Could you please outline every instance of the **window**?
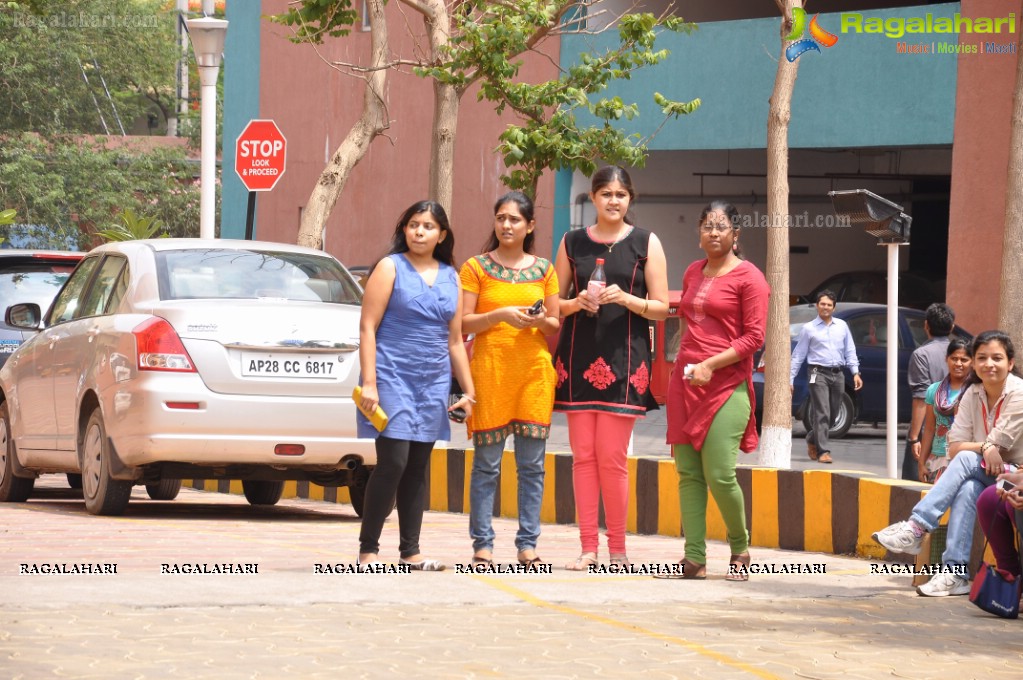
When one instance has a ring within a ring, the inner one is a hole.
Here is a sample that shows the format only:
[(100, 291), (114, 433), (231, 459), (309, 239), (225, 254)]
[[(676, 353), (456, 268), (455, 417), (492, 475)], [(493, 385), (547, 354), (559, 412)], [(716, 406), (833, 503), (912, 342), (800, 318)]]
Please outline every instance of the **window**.
[(928, 341), (928, 336), (924, 327), (925, 317), (919, 317), (911, 316), (906, 319), (912, 336), (915, 347), (919, 347)]
[(880, 348), (886, 347), (888, 338), (887, 319), (885, 314), (865, 314), (846, 320), (856, 346), (865, 348), (874, 347)]
[(80, 303), (80, 299), (93, 272), (99, 262), (100, 257), (90, 257), (82, 261), (65, 285), (54, 302), (47, 325), (52, 325), (71, 320), (75, 317)]
[(677, 316), (674, 316), (664, 319), (664, 359), (670, 363), (675, 361), (679, 350), (681, 335), (681, 318)]
[(105, 312), (115, 287), (126, 264), (124, 258), (120, 257), (109, 256), (104, 259), (98, 271), (95, 279), (81, 307), (79, 318), (99, 315)]
[(161, 252), (157, 254), (161, 299), (243, 299), (274, 298), (302, 301), (360, 305), (362, 294), (357, 284), (332, 257), (288, 252), (264, 252), (248, 250), (197, 249)]

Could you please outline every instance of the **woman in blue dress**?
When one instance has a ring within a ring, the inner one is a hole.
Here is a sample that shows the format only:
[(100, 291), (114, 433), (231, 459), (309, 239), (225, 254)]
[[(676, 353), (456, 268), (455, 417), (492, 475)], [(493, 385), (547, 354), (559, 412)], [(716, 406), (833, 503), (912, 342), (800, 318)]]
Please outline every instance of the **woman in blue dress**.
[[(458, 274), (453, 265), (454, 238), (443, 206), (433, 201), (421, 201), (406, 209), (396, 226), (389, 254), (375, 266), (366, 284), (360, 327), (361, 407), (369, 413), (379, 404), (388, 417), (387, 426), (379, 433), (362, 413), (357, 414), (359, 437), (376, 439), (377, 463), (367, 484), (360, 537), (359, 568), (377, 563), (381, 531), (396, 497), (398, 514), (400, 563), (416, 570), (442, 571), (444, 564), (421, 556), (419, 541), (424, 509), (425, 471), (436, 440), (451, 438), (447, 410), (461, 408), (470, 414), (475, 392), (461, 335), (461, 293)], [(448, 407), (452, 371), (466, 392), (461, 400)]]

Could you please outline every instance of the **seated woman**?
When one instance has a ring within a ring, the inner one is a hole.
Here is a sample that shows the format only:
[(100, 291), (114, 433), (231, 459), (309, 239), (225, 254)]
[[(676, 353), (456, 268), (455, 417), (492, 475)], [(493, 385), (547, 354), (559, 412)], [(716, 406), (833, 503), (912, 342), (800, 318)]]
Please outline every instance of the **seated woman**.
[(1013, 342), (1005, 332), (995, 330), (983, 332), (974, 339), (972, 346), (973, 372), (964, 385), (954, 423), (948, 434), (948, 452), (952, 460), (934, 486), (914, 508), (909, 520), (891, 525), (873, 535), (873, 539), (893, 553), (919, 554), (924, 534), (935, 529), (945, 511), (951, 507), (945, 550), (941, 565), (953, 568), (935, 575), (929, 582), (918, 587), (916, 592), (925, 596), (965, 595), (969, 593), (968, 564), (977, 510), (976, 503), (983, 490), (995, 483), (996, 477), (1004, 472), (1012, 472), (1023, 460), (1023, 381), (1016, 373)]
[(998, 479), (1005, 479), (1016, 488), (1009, 490), (1004, 490), (996, 486), (989, 487), (982, 492), (977, 502), (977, 513), (981, 528), (985, 533), (996, 561), (996, 568), (1009, 580), (1015, 580), (1023, 575), (1015, 533), (1021, 528), (1020, 520), (1023, 509), (1023, 471), (1011, 473), (1003, 473)]
[(970, 370), (971, 361), (968, 352), (968, 343), (964, 340), (955, 337), (948, 344), (946, 355), (948, 374), (943, 380), (931, 384), (926, 393), (925, 402), (928, 407), (925, 417), (921, 438), (921, 453), (918, 463), (919, 480), (934, 484), (943, 472), (949, 461), (947, 454), (947, 434), (953, 422), (959, 395)]

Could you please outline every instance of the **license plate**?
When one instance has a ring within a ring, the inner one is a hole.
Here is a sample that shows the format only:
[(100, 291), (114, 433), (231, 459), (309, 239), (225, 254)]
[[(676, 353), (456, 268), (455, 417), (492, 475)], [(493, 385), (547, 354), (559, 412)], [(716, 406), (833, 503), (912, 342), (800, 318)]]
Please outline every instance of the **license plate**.
[(246, 377), (269, 377), (336, 380), (340, 377), (340, 364), (336, 356), (290, 354), (278, 353), (243, 353), (241, 357), (241, 374)]

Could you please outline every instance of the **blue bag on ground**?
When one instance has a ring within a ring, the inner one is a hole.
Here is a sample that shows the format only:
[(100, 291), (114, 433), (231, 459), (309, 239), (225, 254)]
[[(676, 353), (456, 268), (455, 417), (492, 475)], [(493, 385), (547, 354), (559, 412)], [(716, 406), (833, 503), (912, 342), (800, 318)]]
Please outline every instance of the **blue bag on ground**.
[(1004, 618), (1014, 619), (1018, 618), (1021, 592), (1020, 588), (1021, 582), (1019, 578), (1009, 581), (993, 566), (983, 562), (972, 584), (969, 600), (980, 608), (988, 612)]

